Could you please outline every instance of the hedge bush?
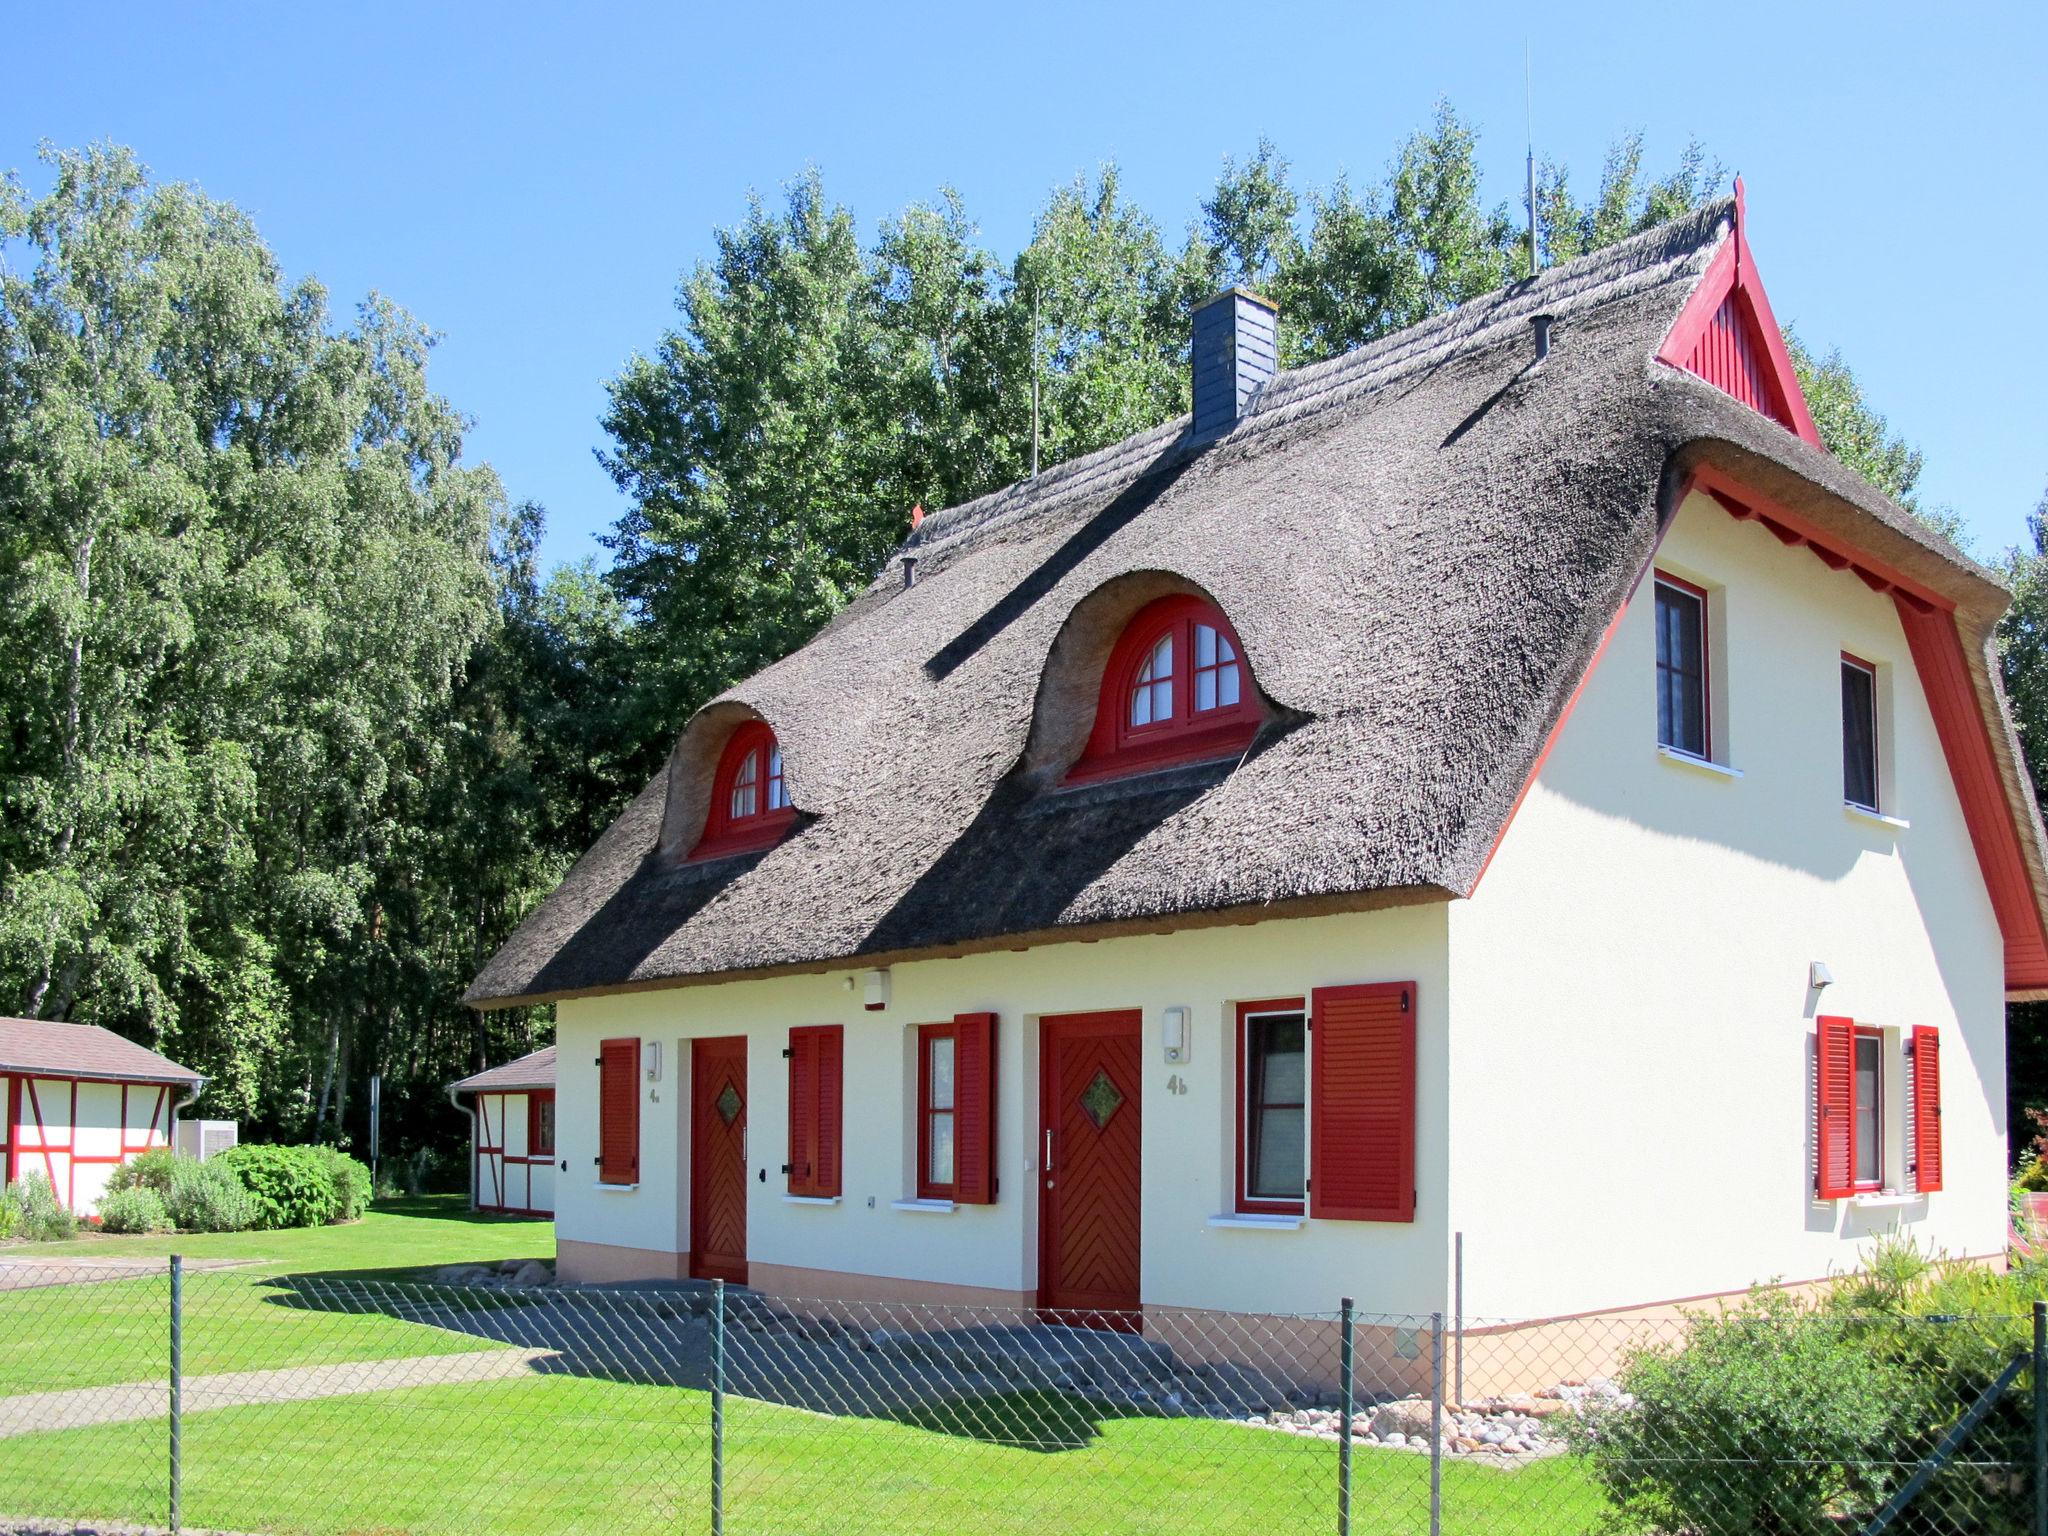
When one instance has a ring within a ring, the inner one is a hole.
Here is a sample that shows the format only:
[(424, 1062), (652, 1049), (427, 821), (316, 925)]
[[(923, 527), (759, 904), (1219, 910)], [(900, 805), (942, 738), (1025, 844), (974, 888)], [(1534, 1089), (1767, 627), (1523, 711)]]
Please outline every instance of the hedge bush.
[(322, 1150), (316, 1147), (242, 1144), (223, 1152), (206, 1166), (217, 1164), (232, 1172), (247, 1190), (254, 1205), (254, 1228), (265, 1230), (318, 1226), (336, 1220), (342, 1203)]
[(169, 1217), (179, 1230), (194, 1232), (224, 1232), (245, 1230), (254, 1224), (258, 1208), (249, 1191), (237, 1174), (218, 1157), (204, 1162), (178, 1156), (170, 1165), (169, 1189), (162, 1195)]
[(46, 1173), (38, 1171), (22, 1175), (0, 1194), (0, 1205), (11, 1211), (11, 1218), (0, 1217), (0, 1236), (11, 1236), (32, 1241), (56, 1241), (75, 1236), (76, 1218), (58, 1201)]
[(163, 1233), (175, 1230), (163, 1198), (154, 1188), (137, 1185), (107, 1192), (98, 1204), (102, 1229), (108, 1233), (127, 1234)]
[(349, 1221), (359, 1218), (371, 1201), (373, 1191), (370, 1171), (362, 1162), (332, 1146), (317, 1145), (312, 1148), (323, 1164), (335, 1195), (336, 1213), (330, 1220)]
[(107, 1190), (110, 1194), (135, 1189), (149, 1189), (162, 1198), (169, 1195), (178, 1154), (166, 1147), (142, 1153), (115, 1168), (108, 1181)]

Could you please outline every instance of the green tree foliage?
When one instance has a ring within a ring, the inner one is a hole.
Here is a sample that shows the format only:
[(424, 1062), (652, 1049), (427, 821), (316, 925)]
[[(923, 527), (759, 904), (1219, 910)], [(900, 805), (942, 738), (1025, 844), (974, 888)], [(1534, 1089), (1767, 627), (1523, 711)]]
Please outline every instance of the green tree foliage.
[(490, 727), (471, 677), (503, 628), (502, 572), (492, 551), (510, 518), (494, 474), (459, 464), (462, 420), (426, 383), (430, 334), (394, 304), (374, 296), (337, 324), (317, 283), (288, 280), (246, 216), (185, 186), (155, 184), (126, 150), (45, 153), (53, 185), (37, 199), (14, 177), (0, 190), (0, 609), (6, 729), (0, 732), (0, 998), (27, 1015), (105, 1023), (154, 1042), (210, 1074), (209, 1108), (269, 1125), (331, 1135), (342, 1122), (347, 1084), (374, 1069), (443, 1073), (471, 1056), (476, 1027), (454, 1007), (465, 968), (545, 882), (533, 853), (478, 825), (472, 794), (519, 751), (474, 737)]

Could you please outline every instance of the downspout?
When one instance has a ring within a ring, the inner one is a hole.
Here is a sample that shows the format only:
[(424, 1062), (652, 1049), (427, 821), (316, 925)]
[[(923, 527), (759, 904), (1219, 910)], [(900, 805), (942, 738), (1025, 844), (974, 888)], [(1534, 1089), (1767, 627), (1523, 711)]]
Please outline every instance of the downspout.
[(468, 1178), (468, 1207), (473, 1212), (477, 1209), (476, 1186), (476, 1145), (474, 1100), (465, 1105), (460, 1098), (458, 1085), (451, 1084), (446, 1090), (451, 1106), (467, 1120), (469, 1125), (469, 1148), (465, 1155)]

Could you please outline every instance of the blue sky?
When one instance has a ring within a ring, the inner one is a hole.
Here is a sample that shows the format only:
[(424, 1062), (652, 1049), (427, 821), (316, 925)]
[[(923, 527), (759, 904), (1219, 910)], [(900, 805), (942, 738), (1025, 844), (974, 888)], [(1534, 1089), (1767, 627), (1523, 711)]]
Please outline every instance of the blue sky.
[(1107, 6), (1050, 2), (1028, 7), (723, 5), (32, 6), (8, 18), (9, 82), (0, 96), (0, 159), (40, 186), (35, 143), (129, 142), (162, 178), (188, 180), (249, 210), (291, 273), (318, 275), (341, 306), (376, 287), (445, 333), (434, 381), (477, 422), (469, 449), (550, 510), (549, 557), (582, 558), (622, 505), (594, 459), (605, 380), (670, 322), (675, 280), (759, 191), (814, 163), (864, 226), (951, 183), (998, 251), (1014, 251), (1051, 186), (1115, 157), (1131, 194), (1177, 237), (1222, 163), (1270, 135), (1306, 184), (1379, 175), (1395, 145), (1444, 95), (1481, 128), (1490, 202), (1519, 196), (1525, 41), (1534, 49), (1536, 147), (1591, 183), (1609, 141), (1639, 127), (1658, 170), (1694, 135), (1747, 184), (1754, 249), (1778, 314), (1819, 351), (1840, 347), (1877, 408), (1927, 452), (1924, 495), (1961, 513), (1983, 554), (2017, 541), (2048, 480), (2048, 310), (2037, 294), (2048, 237), (2048, 21), (2039, 5), (1498, 5)]

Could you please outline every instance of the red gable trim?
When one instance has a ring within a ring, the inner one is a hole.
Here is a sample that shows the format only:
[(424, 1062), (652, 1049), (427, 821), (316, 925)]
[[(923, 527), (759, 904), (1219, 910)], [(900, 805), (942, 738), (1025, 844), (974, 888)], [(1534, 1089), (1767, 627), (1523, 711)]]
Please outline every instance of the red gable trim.
[(1738, 178), (1734, 227), (1656, 354), (1659, 361), (1701, 377), (1817, 446), (1821, 443), (1746, 240), (1743, 186)]

